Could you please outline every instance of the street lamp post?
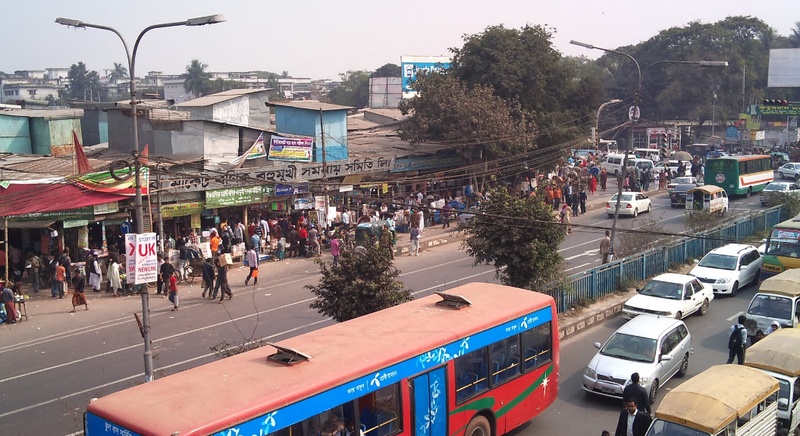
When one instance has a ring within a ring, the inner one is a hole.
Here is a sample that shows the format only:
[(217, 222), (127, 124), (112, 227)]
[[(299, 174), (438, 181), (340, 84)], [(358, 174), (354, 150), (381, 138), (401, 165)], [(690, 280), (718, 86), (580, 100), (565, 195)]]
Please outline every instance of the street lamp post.
[(717, 95), (716, 91), (713, 92), (712, 113), (712, 126), (711, 137), (714, 138), (715, 136), (715, 108), (717, 99)]
[[(627, 171), (628, 153), (633, 143), (633, 133), (634, 127), (639, 118), (639, 105), (641, 96), (643, 75), (654, 66), (667, 63), (682, 64), (688, 64), (712, 67), (728, 66), (727, 61), (709, 61), (703, 60), (699, 61), (663, 60), (655, 62), (646, 67), (643, 73), (638, 62), (632, 55), (622, 52), (616, 50), (608, 49), (577, 41), (571, 39), (570, 44), (575, 45), (589, 49), (595, 49), (627, 57), (635, 64), (637, 71), (638, 79), (633, 104), (629, 112), (629, 137), (624, 152), (622, 167), (623, 175)], [(623, 190), (624, 181), (617, 178), (618, 188), (614, 215), (610, 237), (612, 254), (615, 241), (616, 231)]]
[[(131, 54), (125, 40), (118, 30), (107, 26), (89, 23), (78, 20), (58, 17), (55, 22), (62, 25), (78, 28), (93, 28), (110, 31), (118, 36), (124, 47), (127, 59), (130, 81), (130, 89), (133, 132), (133, 148), (135, 187), (135, 216), (138, 234), (144, 233), (143, 211), (141, 177), (141, 162), (139, 154), (138, 120), (136, 94), (135, 75), (135, 63), (138, 46), (144, 34), (153, 29), (170, 27), (187, 26), (200, 26), (208, 24), (214, 24), (226, 21), (225, 17), (219, 13), (215, 15), (193, 18), (183, 21), (155, 24), (147, 27), (138, 34)], [(148, 293), (145, 289), (139, 292), (142, 296), (142, 334), (144, 341), (144, 352), (145, 382), (153, 381), (153, 371), (152, 352), (150, 344), (149, 299)]]
[(622, 100), (618, 99), (612, 99), (612, 100), (605, 102), (601, 104), (597, 111), (595, 122), (595, 138), (594, 136), (595, 154), (597, 155), (599, 151), (599, 145), (601, 138), (600, 139), (599, 122), (600, 116), (603, 109), (608, 106), (622, 102)]

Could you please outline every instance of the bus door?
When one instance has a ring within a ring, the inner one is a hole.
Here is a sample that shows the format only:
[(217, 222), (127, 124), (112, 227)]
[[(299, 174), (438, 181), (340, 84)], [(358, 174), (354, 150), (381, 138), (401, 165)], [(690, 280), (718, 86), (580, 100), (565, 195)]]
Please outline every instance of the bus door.
[(447, 426), (446, 367), (442, 366), (411, 379), (411, 394), (414, 424), (412, 436), (447, 436)]

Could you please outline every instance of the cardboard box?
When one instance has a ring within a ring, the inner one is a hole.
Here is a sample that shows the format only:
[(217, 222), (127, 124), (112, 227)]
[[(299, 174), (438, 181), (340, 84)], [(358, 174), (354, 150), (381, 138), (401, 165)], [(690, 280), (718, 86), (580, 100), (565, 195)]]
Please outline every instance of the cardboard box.
[(233, 263), (231, 254), (227, 253), (218, 256), (219, 261), (221, 266), (225, 266), (232, 265)]

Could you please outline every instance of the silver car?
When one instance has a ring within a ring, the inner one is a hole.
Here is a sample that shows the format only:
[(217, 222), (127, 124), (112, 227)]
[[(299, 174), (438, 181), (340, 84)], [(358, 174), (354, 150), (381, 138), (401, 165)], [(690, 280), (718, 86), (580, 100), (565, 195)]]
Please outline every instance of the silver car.
[(593, 345), (600, 350), (593, 358), (584, 372), (581, 388), (586, 392), (609, 397), (622, 398), (623, 389), (630, 381), (631, 374), (637, 372), (640, 376), (640, 384), (647, 390), (651, 404), (655, 402), (659, 388), (675, 375), (681, 377), (685, 375), (688, 369), (689, 356), (693, 352), (690, 333), (683, 322), (674, 318), (641, 315), (622, 325), (602, 346), (598, 341)]

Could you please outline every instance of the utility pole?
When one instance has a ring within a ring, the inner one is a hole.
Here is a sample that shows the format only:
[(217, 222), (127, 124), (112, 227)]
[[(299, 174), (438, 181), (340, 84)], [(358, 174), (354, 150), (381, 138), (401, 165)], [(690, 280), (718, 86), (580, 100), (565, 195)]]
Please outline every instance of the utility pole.
[(164, 235), (163, 218), (161, 208), (162, 208), (161, 191), (162, 186), (161, 181), (161, 175), (160, 166), (156, 166), (156, 180), (157, 186), (156, 195), (158, 212), (158, 236), (159, 252), (164, 254)]
[(324, 213), (325, 233), (327, 233), (328, 227), (328, 210), (329, 206), (328, 199), (328, 187), (326, 149), (325, 136), (324, 131), (323, 110), (320, 108), (319, 112), (320, 116), (320, 126), (321, 148), (323, 169), (322, 172), (322, 179), (324, 187)]

